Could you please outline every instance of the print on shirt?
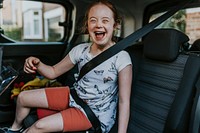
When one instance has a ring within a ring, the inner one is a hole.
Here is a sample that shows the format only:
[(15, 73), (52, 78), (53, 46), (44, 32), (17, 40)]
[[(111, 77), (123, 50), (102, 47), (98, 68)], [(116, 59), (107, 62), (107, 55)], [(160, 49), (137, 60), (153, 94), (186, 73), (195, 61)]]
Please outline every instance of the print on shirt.
[(86, 94), (87, 93), (85, 89), (80, 86), (79, 85), (78, 90), (80, 90), (80, 92), (83, 92), (81, 93)]
[(88, 55), (84, 55), (84, 59), (88, 60), (87, 61), (87, 62), (91, 60), (90, 56), (89, 58)]
[(85, 46), (83, 50), (82, 49), (82, 54), (86, 51), (89, 46)]
[(97, 85), (94, 85), (94, 87), (98, 93), (98, 94), (102, 94), (102, 91), (100, 91)]
[[(95, 105), (96, 106), (96, 110), (99, 111), (100, 111), (101, 108), (106, 104), (108, 103), (101, 103), (103, 104)], [(109, 106), (110, 106), (110, 105), (109, 104)]]
[(103, 94), (102, 100), (106, 100), (104, 99), (107, 98), (113, 97), (114, 94), (111, 93), (112, 89), (112, 86), (110, 86), (110, 87), (102, 91), (104, 95)]
[(83, 79), (85, 82), (89, 82), (89, 79), (85, 77), (83, 77)]
[(79, 65), (83, 60), (82, 58), (78, 61)]
[(103, 75), (104, 70), (94, 70), (94, 73), (97, 75)]
[(116, 117), (115, 113), (116, 115), (116, 110), (113, 110), (113, 114), (112, 112), (113, 116), (112, 114), (111, 118), (114, 122), (116, 119), (115, 115)]
[(110, 105), (108, 106), (104, 109), (101, 111), (106, 112), (108, 110), (110, 110)]
[(110, 81), (114, 81), (113, 80), (109, 75), (106, 79), (106, 77), (103, 78), (104, 83), (106, 83)]
[(107, 71), (112, 72), (116, 72), (116, 68), (114, 63), (112, 61), (110, 69)]
[(108, 127), (110, 126), (107, 126), (103, 123), (101, 123), (101, 127), (106, 131), (104, 132), (108, 132), (109, 128)]

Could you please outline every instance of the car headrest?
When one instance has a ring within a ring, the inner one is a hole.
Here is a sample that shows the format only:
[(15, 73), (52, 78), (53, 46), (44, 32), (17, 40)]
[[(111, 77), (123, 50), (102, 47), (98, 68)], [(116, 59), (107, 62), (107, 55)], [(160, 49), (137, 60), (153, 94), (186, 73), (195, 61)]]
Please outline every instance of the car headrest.
[(177, 30), (173, 29), (154, 29), (154, 30), (147, 34), (145, 38), (144, 39), (144, 53), (145, 57), (156, 60), (168, 61), (169, 62), (174, 61), (177, 57), (179, 53), (180, 46), (185, 43), (189, 41), (189, 40), (188, 36), (181, 32)]

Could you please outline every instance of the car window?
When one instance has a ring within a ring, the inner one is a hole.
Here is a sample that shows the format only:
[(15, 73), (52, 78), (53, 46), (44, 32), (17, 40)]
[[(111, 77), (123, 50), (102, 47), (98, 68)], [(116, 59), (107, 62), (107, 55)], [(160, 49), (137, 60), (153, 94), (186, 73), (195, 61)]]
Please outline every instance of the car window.
[[(171, 17), (157, 27), (158, 28), (174, 28), (179, 30), (183, 32), (188, 35), (190, 39), (190, 43), (192, 43), (196, 40), (200, 38), (200, 24), (199, 26), (200, 20), (200, 16), (199, 18), (200, 13), (200, 9), (199, 7), (197, 8), (190, 8), (182, 10), (181, 10), (176, 13)], [(164, 12), (162, 13), (153, 14), (150, 19), (150, 22), (156, 18), (164, 14)]]
[(38, 42), (52, 42), (61, 40), (64, 36), (64, 28), (61, 26), (59, 26), (59, 22), (63, 22), (65, 20), (66, 12), (65, 8), (62, 7), (62, 5), (52, 3), (48, 3), (31, 1), (26, 1), (8, 0), (4, 0), (3, 3), (3, 8), (0, 9), (0, 26), (3, 31), (4, 35), (13, 40), (18, 41), (29, 42), (27, 41)]

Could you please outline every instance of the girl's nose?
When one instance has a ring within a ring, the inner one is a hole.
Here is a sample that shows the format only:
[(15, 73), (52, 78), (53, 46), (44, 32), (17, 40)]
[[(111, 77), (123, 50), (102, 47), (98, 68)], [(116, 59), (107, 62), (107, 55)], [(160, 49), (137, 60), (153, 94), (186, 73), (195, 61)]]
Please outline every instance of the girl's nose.
[(97, 28), (102, 28), (102, 22), (98, 21), (97, 22), (97, 26), (96, 24)]

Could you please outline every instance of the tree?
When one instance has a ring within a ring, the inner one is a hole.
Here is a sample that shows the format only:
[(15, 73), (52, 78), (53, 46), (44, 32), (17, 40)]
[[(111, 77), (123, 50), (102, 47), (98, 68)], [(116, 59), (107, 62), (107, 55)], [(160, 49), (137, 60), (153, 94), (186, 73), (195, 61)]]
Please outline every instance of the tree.
[(161, 27), (166, 27), (173, 28), (179, 30), (183, 32), (185, 32), (186, 24), (186, 19), (185, 21), (186, 17), (186, 12), (185, 10), (181, 10), (179, 11), (171, 17), (166, 21), (163, 23)]

